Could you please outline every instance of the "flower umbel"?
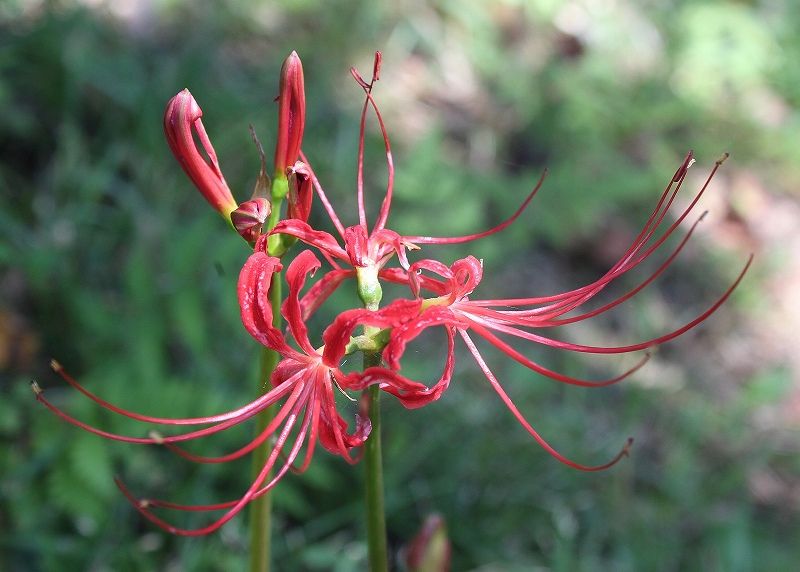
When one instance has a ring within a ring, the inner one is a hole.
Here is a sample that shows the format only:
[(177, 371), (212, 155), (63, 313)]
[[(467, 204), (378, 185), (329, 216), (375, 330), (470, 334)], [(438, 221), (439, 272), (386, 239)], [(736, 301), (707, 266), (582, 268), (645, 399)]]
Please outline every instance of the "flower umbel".
[[(689, 204), (668, 223), (668, 216), (695, 157), (689, 152), (667, 185), (638, 235), (606, 273), (586, 285), (559, 294), (508, 299), (481, 299), (473, 296), (483, 277), (484, 261), (469, 255), (449, 265), (433, 259), (409, 260), (409, 254), (422, 246), (465, 243), (499, 233), (519, 217), (542, 186), (546, 171), (510, 218), (484, 231), (457, 237), (407, 236), (387, 227), (392, 202), (395, 168), (388, 132), (372, 91), (380, 76), (381, 54), (376, 52), (371, 80), (367, 82), (354, 68), (350, 71), (366, 97), (361, 111), (356, 171), (357, 223), (345, 228), (301, 149), (305, 120), (304, 75), (299, 57), (293, 51), (281, 69), (278, 131), (272, 180), (267, 176), (264, 152), (257, 140), (262, 166), (252, 198), (238, 206), (220, 170), (216, 155), (201, 122), (202, 111), (186, 89), (171, 99), (163, 119), (167, 140), (176, 158), (209, 203), (226, 218), (254, 249), (240, 271), (237, 291), (242, 323), (249, 333), (275, 360), (264, 395), (240, 407), (210, 416), (184, 418), (156, 417), (123, 409), (90, 392), (54, 361), (51, 367), (71, 386), (109, 412), (170, 431), (153, 430), (145, 437), (112, 433), (89, 425), (50, 403), (38, 383), (32, 386), (37, 400), (64, 420), (96, 435), (124, 442), (162, 446), (190, 461), (201, 463), (232, 462), (264, 446), (270, 451), (246, 490), (236, 499), (208, 505), (185, 505), (163, 500), (136, 499), (118, 479), (118, 485), (142, 515), (167, 531), (188, 537), (214, 532), (251, 501), (264, 495), (290, 470), (301, 473), (307, 469), (318, 445), (349, 463), (357, 463), (366, 442), (368, 463), (380, 467), (380, 455), (372, 456), (370, 432), (380, 433), (374, 404), (381, 390), (397, 398), (407, 409), (419, 408), (440, 398), (454, 379), (456, 338), (461, 338), (487, 381), (520, 424), (550, 455), (573, 468), (593, 472), (611, 467), (629, 452), (630, 439), (610, 461), (595, 465), (581, 464), (560, 453), (545, 440), (523, 416), (489, 367), (475, 343), (478, 337), (535, 373), (562, 383), (586, 387), (604, 387), (629, 377), (650, 359), (645, 352), (632, 368), (607, 379), (585, 380), (550, 369), (527, 356), (510, 342), (517, 340), (583, 354), (622, 354), (639, 352), (676, 338), (707, 319), (726, 301), (750, 267), (752, 256), (733, 282), (707, 309), (670, 332), (633, 344), (598, 346), (565, 341), (548, 333), (553, 329), (592, 319), (621, 305), (657, 279), (682, 251), (704, 214), (700, 216), (669, 251), (666, 245), (693, 211), (727, 155), (718, 161)], [(368, 225), (363, 175), (366, 120), (372, 109), (383, 140), (387, 169), (386, 189), (374, 224)], [(442, 328), (447, 340), (441, 374), (436, 382), (424, 385), (401, 374), (406, 347), (431, 327)], [(255, 437), (233, 452), (217, 456), (204, 456), (185, 449), (183, 443), (223, 432), (253, 418), (273, 405), (281, 405), (277, 413)], [(308, 321), (349, 278), (354, 278), (363, 307), (340, 310), (321, 334), (321, 346), (312, 342)], [(656, 257), (656, 266), (634, 288), (593, 309), (581, 309), (603, 291)], [(200, 528), (178, 528), (153, 509), (223, 513)], [(351, 427), (336, 408), (335, 390), (347, 394), (366, 389)], [(312, 226), (308, 221), (314, 192), (318, 196), (338, 236)], [(285, 268), (281, 258), (297, 241), (320, 252), (332, 268), (313, 281), (321, 263), (312, 250), (302, 249)], [(412, 296), (383, 301), (382, 282), (406, 285)], [(345, 355), (362, 352), (366, 363), (360, 371), (342, 371)], [(450, 558), (442, 526), (437, 557), (444, 567)], [(286, 219), (280, 220), (282, 199), (287, 199)], [(282, 278), (288, 285), (288, 296), (280, 298)], [(382, 559), (370, 540), (370, 558)], [(425, 552), (430, 533), (418, 543)], [(288, 326), (284, 332), (279, 325), (281, 315)], [(380, 507), (369, 514), (384, 514)]]

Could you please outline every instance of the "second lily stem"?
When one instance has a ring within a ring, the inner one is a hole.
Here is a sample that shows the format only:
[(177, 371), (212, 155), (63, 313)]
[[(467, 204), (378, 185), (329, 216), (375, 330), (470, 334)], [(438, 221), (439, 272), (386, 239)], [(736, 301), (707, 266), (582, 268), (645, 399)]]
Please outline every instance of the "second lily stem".
[[(380, 399), (380, 391), (378, 385), (374, 385), (365, 390), (364, 398), (366, 399), (372, 427), (370, 435), (364, 446), (365, 478), (365, 496), (367, 516), (368, 555), (371, 572), (386, 572), (388, 568), (388, 562), (387, 541), (384, 506), (384, 492), (382, 462)], [(381, 353), (364, 353), (364, 369), (381, 364)]]

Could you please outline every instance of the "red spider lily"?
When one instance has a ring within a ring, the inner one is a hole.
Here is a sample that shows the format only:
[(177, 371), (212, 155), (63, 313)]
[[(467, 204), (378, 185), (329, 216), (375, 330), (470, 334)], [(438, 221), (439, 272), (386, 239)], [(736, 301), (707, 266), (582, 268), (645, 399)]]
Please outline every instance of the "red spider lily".
[[(168, 144), (176, 158), (186, 173), (207, 201), (225, 218), (230, 218), (230, 213), (238, 207), (221, 172), (215, 151), (209, 139), (201, 120), (202, 111), (188, 89), (184, 89), (170, 100), (165, 111), (164, 120), (164, 129)], [(199, 150), (194, 136), (199, 139), (203, 151)]]
[[(705, 320), (723, 304), (740, 282), (750, 265), (752, 256), (731, 286), (706, 310), (680, 328), (655, 338), (634, 344), (621, 346), (590, 346), (561, 341), (535, 332), (585, 320), (603, 313), (626, 301), (653, 281), (669, 266), (684, 247), (702, 216), (691, 227), (685, 236), (654, 272), (632, 290), (594, 310), (571, 314), (594, 297), (613, 281), (637, 267), (663, 245), (692, 210), (724, 159), (718, 162), (691, 203), (659, 237), (654, 237), (685, 178), (687, 169), (693, 160), (690, 153), (663, 193), (657, 205), (639, 234), (617, 262), (599, 279), (582, 287), (558, 295), (513, 299), (472, 300), (469, 296), (482, 280), (482, 263), (472, 256), (457, 261), (450, 267), (434, 260), (423, 260), (411, 265), (408, 272), (398, 271), (384, 273), (384, 277), (409, 284), (420, 302), (418, 315), (392, 330), (390, 340), (382, 355), (390, 368), (398, 370), (407, 343), (417, 337), (424, 329), (434, 326), (444, 326), (451, 340), (454, 331), (459, 334), (492, 387), (526, 430), (552, 455), (565, 464), (586, 471), (600, 470), (611, 466), (626, 454), (628, 445), (610, 462), (597, 466), (584, 466), (568, 459), (556, 451), (538, 434), (517, 409), (479, 353), (470, 334), (478, 335), (516, 361), (540, 374), (563, 383), (588, 387), (606, 386), (624, 379), (640, 368), (649, 359), (647, 355), (631, 369), (611, 379), (596, 381), (579, 379), (553, 371), (524, 356), (492, 331), (560, 349), (578, 352), (601, 354), (620, 354), (644, 350), (677, 337)], [(438, 295), (427, 299), (418, 298), (422, 289)], [(451, 342), (447, 358), (449, 366), (453, 359)], [(422, 274), (424, 272), (434, 273), (438, 278)]]
[[(281, 332), (272, 325), (272, 310), (267, 296), (272, 274), (280, 268), (276, 258), (269, 256), (263, 250), (265, 241), (263, 236), (256, 245), (256, 250), (245, 264), (240, 277), (239, 298), (243, 323), (250, 334), (260, 343), (278, 352), (283, 358), (275, 370), (295, 371), (304, 368), (313, 368), (326, 371), (325, 376), (342, 390), (359, 391), (374, 384), (395, 395), (410, 407), (432, 391), (424, 385), (408, 379), (384, 367), (369, 367), (362, 372), (346, 374), (338, 368), (353, 341), (353, 332), (360, 326), (382, 329), (395, 328), (406, 322), (419, 312), (419, 300), (397, 300), (379, 310), (358, 308), (342, 311), (322, 335), (324, 345), (316, 350), (310, 342), (305, 322), (310, 314), (309, 307), (317, 308), (319, 304), (315, 297), (325, 297), (324, 291), (315, 284), (301, 300), (299, 295), (308, 275), (313, 275), (320, 266), (320, 262), (310, 250), (302, 251), (289, 266), (286, 272), (289, 294), (282, 307), (282, 314), (288, 323), (288, 328), (300, 351), (289, 346)], [(449, 383), (452, 367), (447, 365), (438, 385)]]
[[(326, 348), (315, 350), (310, 343), (302, 314), (299, 295), (308, 274), (312, 273), (321, 265), (311, 251), (305, 251), (295, 259), (285, 272), (290, 292), (281, 309), (299, 351), (290, 346), (280, 331), (272, 326), (272, 313), (268, 292), (274, 274), (282, 269), (280, 260), (265, 254), (266, 237), (262, 236), (241, 272), (238, 289), (243, 324), (255, 339), (279, 352), (283, 358), (272, 374), (270, 391), (247, 405), (217, 415), (193, 418), (161, 418), (130, 411), (107, 402), (78, 383), (55, 361), (52, 368), (70, 385), (106, 409), (132, 419), (155, 425), (184, 426), (206, 426), (165, 436), (153, 430), (147, 438), (111, 433), (77, 420), (51, 403), (37, 384), (32, 385), (37, 399), (55, 414), (68, 422), (96, 435), (129, 443), (161, 445), (189, 460), (201, 463), (219, 463), (233, 461), (248, 454), (274, 436), (275, 443), (260, 473), (239, 499), (208, 505), (184, 505), (162, 500), (135, 499), (120, 480), (117, 484), (142, 515), (165, 530), (178, 535), (195, 536), (211, 533), (231, 519), (248, 503), (266, 493), (290, 470), (303, 473), (310, 464), (317, 441), (330, 452), (354, 464), (360, 457), (352, 455), (353, 449), (362, 445), (370, 431), (369, 417), (363, 412), (357, 414), (354, 432), (347, 433), (347, 424), (337, 412), (333, 392), (334, 383), (342, 390), (361, 390), (376, 383), (402, 398), (406, 394), (425, 394), (425, 386), (383, 368), (369, 368), (364, 372), (345, 374), (337, 367), (346, 350), (346, 343), (334, 343), (337, 335), (350, 340), (350, 333), (358, 324), (368, 324), (380, 328), (396, 327), (409, 313), (395, 303), (378, 312), (359, 310), (344, 314), (335, 334), (325, 337), (333, 342)], [(271, 405), (284, 401), (277, 415), (259, 435), (236, 451), (220, 456), (200, 456), (184, 449), (178, 444), (224, 431), (252, 418)], [(225, 510), (224, 514), (208, 525), (195, 529), (178, 528), (152, 513), (152, 507), (187, 511), (208, 511)], [(273, 478), (267, 481), (268, 476), (287, 448), (285, 459)], [(300, 467), (292, 467), (304, 444), (306, 448)], [(418, 305), (414, 300), (405, 304)]]
[[(376, 276), (391, 258), (396, 254), (403, 269), (409, 267), (406, 250), (418, 250), (418, 244), (451, 244), (467, 242), (494, 234), (504, 229), (518, 218), (528, 205), (542, 185), (544, 174), (516, 211), (507, 219), (495, 227), (479, 233), (456, 237), (404, 236), (386, 227), (392, 203), (394, 176), (395, 171), (390, 141), (382, 115), (372, 94), (373, 87), (380, 77), (381, 53), (376, 52), (371, 82), (366, 82), (355, 69), (351, 67), (351, 73), (366, 95), (361, 114), (357, 166), (357, 182), (358, 224), (347, 228), (343, 225), (304, 154), (300, 154), (301, 160), (293, 170), (304, 177), (303, 182), (314, 188), (344, 246), (332, 234), (313, 228), (306, 223), (307, 215), (288, 218), (278, 223), (272, 233), (290, 235), (309, 245), (317, 247), (335, 269), (322, 278), (318, 293), (330, 295), (345, 279), (361, 274)], [(371, 231), (368, 225), (365, 206), (363, 176), (365, 130), (367, 113), (370, 108), (374, 111), (383, 140), (388, 172), (386, 191), (377, 217)], [(304, 305), (304, 310), (312, 299), (318, 305), (326, 296), (312, 296)], [(340, 268), (339, 262), (351, 266), (353, 270)]]

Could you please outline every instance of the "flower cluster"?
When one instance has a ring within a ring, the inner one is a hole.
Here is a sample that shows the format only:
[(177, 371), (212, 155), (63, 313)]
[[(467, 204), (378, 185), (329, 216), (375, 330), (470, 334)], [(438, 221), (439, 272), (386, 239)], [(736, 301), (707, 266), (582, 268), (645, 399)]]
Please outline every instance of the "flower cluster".
[[(693, 211), (724, 159), (718, 161), (690, 202), (670, 223), (667, 219), (694, 159), (690, 152), (671, 178), (637, 236), (607, 272), (592, 282), (560, 294), (510, 299), (482, 299), (475, 295), (482, 278), (485, 263), (470, 255), (449, 265), (427, 257), (411, 262), (408, 255), (426, 245), (465, 243), (499, 233), (521, 215), (543, 183), (544, 174), (516, 211), (502, 223), (485, 231), (458, 237), (408, 236), (387, 228), (393, 195), (394, 167), (389, 135), (372, 92), (380, 73), (380, 52), (377, 56), (369, 83), (354, 69), (350, 71), (366, 97), (361, 111), (357, 165), (357, 224), (345, 228), (301, 149), (305, 117), (303, 67), (295, 52), (285, 62), (280, 76), (279, 125), (272, 179), (267, 178), (264, 159), (253, 196), (239, 205), (233, 198), (201, 120), (202, 110), (187, 89), (172, 98), (163, 119), (167, 140), (177, 160), (209, 203), (246, 239), (253, 249), (239, 276), (238, 295), (243, 325), (258, 343), (280, 355), (266, 393), (248, 405), (212, 416), (193, 418), (160, 418), (129, 411), (107, 402), (78, 383), (55, 361), (52, 368), (71, 386), (106, 409), (142, 422), (176, 429), (167, 436), (152, 430), (146, 438), (113, 434), (85, 424), (49, 402), (38, 385), (33, 386), (38, 400), (64, 420), (103, 437), (134, 443), (160, 445), (194, 462), (217, 463), (238, 459), (269, 443), (270, 453), (260, 473), (238, 499), (210, 505), (183, 505), (160, 500), (136, 500), (120, 481), (119, 485), (143, 516), (174, 534), (199, 535), (217, 530), (249, 502), (270, 490), (291, 469), (303, 473), (318, 445), (354, 464), (371, 429), (367, 400), (363, 401), (352, 427), (337, 411), (334, 387), (346, 394), (375, 386), (398, 399), (407, 408), (422, 407), (440, 398), (454, 378), (456, 340), (460, 338), (494, 391), (527, 432), (553, 457), (572, 467), (589, 472), (608, 468), (629, 452), (630, 439), (610, 461), (595, 465), (583, 465), (560, 454), (535, 430), (511, 400), (474, 343), (478, 337), (532, 371), (559, 382), (586, 387), (608, 386), (629, 376), (649, 360), (646, 351), (634, 367), (607, 380), (580, 379), (549, 369), (522, 353), (508, 342), (511, 337), (565, 351), (599, 354), (636, 353), (675, 338), (705, 320), (725, 302), (747, 271), (750, 260), (730, 287), (704, 311), (683, 326), (653, 339), (623, 346), (592, 346), (562, 341), (547, 334), (549, 329), (590, 319), (622, 304), (655, 280), (677, 258), (702, 216), (698, 217), (672, 250), (663, 254), (664, 246)], [(370, 110), (374, 114), (383, 140), (388, 174), (383, 200), (373, 225), (368, 225), (363, 178), (365, 126)], [(406, 346), (428, 328), (441, 328), (448, 340), (440, 377), (429, 385), (406, 378), (401, 372)], [(262, 432), (238, 450), (222, 456), (204, 457), (186, 451), (181, 444), (226, 430), (255, 417), (273, 404), (281, 404), (277, 413)], [(342, 310), (323, 332), (316, 346), (306, 323), (334, 291), (353, 281), (364, 307)], [(580, 309), (618, 279), (640, 268), (643, 262), (655, 256), (663, 259), (635, 288), (592, 310)], [(195, 511), (225, 511), (202, 529), (185, 529), (174, 526), (152, 512), (156, 508)], [(333, 234), (308, 224), (313, 195), (319, 199), (333, 227)], [(340, 369), (345, 356), (356, 352), (377, 356), (371, 367), (349, 373)], [(279, 279), (287, 283), (289, 292), (279, 308), (287, 330), (279, 328), (270, 291)], [(382, 306), (382, 282), (408, 286), (408, 297), (396, 299)], [(315, 251), (331, 266), (306, 289), (306, 284), (322, 265)], [(298, 240), (301, 248), (284, 270), (283, 257)], [(285, 199), (288, 204), (282, 217), (281, 206)]]

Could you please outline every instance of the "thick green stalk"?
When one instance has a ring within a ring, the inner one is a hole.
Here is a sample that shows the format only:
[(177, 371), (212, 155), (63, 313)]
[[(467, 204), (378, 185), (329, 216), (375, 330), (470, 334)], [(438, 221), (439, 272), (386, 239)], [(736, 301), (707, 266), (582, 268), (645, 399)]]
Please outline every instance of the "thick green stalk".
[[(364, 458), (366, 474), (365, 494), (367, 517), (368, 555), (371, 572), (386, 572), (388, 568), (388, 559), (386, 530), (384, 506), (384, 492), (382, 462), (381, 431), (380, 400), (380, 391), (377, 385), (373, 385), (365, 391), (372, 428), (370, 435), (364, 446)], [(364, 368), (380, 365), (381, 361), (381, 354), (364, 352)]]
[[(268, 493), (250, 503), (250, 572), (269, 572), (271, 564), (271, 530), (272, 492)], [(271, 375), (280, 358), (279, 353), (263, 346), (261, 353), (260, 360), (258, 393), (262, 395), (269, 391)], [(282, 286), (280, 275), (275, 274), (269, 293), (273, 316), (273, 325), (277, 328), (281, 328), (281, 319), (280, 308), (282, 300)], [(254, 480), (262, 469), (271, 450), (271, 440), (268, 440), (254, 451), (252, 472)], [(272, 406), (257, 416), (256, 435), (260, 434), (274, 417), (276, 407)], [(272, 229), (279, 219), (279, 215), (270, 217), (267, 228)], [(280, 201), (275, 201), (273, 213), (280, 213)], [(266, 482), (270, 481), (271, 473), (267, 477)]]
[[(271, 491), (250, 503), (250, 572), (268, 572), (270, 568), (271, 542), (271, 510), (272, 506)], [(269, 377), (277, 362), (277, 355), (274, 351), (267, 348), (262, 348), (260, 365), (259, 388), (259, 393), (263, 395), (268, 389)], [(266, 461), (270, 450), (270, 439), (253, 452), (253, 464), (252, 468), (253, 478), (256, 478)], [(264, 430), (275, 415), (274, 407), (270, 407), (257, 416), (256, 435)], [(267, 477), (267, 482), (270, 478), (271, 472)]]

